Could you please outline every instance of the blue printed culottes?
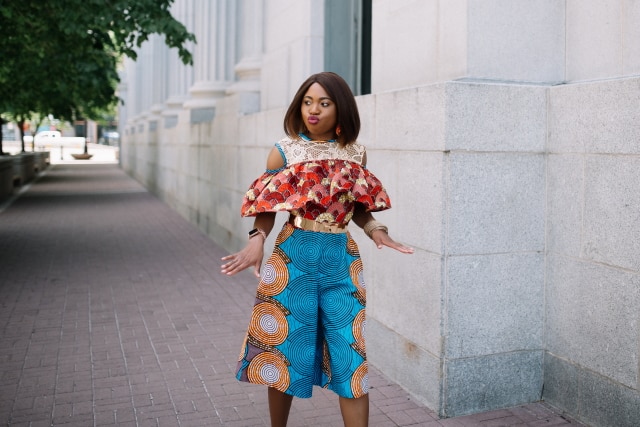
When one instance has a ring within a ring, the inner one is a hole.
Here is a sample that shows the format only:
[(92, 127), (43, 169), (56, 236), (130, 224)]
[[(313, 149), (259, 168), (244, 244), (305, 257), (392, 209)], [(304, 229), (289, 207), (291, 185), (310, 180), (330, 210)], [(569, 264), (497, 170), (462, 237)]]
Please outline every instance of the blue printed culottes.
[(306, 398), (311, 397), (313, 385), (329, 388), (342, 397), (357, 398), (368, 393), (368, 374), (365, 349), (365, 311), (366, 299), (362, 265), (357, 246), (349, 233), (335, 234), (301, 230), (286, 223), (277, 238), (274, 251), (264, 265), (248, 330), (239, 358), (237, 376), (238, 380), (265, 385), (294, 396)]

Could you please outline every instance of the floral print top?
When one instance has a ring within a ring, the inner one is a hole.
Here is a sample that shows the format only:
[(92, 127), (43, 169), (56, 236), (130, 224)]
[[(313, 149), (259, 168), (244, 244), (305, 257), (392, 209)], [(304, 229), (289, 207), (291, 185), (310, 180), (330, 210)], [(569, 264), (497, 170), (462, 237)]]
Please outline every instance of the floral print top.
[(356, 203), (361, 203), (367, 211), (381, 211), (391, 207), (390, 200), (381, 182), (361, 164), (366, 150), (363, 145), (355, 143), (342, 147), (333, 141), (321, 142), (312, 141), (301, 133), (299, 139), (285, 138), (275, 144), (284, 159), (284, 166), (277, 170), (268, 170), (253, 182), (244, 197), (241, 209), (241, 216), (254, 216), (262, 212), (290, 211), (294, 215), (321, 222), (334, 223), (348, 223), (352, 217)]

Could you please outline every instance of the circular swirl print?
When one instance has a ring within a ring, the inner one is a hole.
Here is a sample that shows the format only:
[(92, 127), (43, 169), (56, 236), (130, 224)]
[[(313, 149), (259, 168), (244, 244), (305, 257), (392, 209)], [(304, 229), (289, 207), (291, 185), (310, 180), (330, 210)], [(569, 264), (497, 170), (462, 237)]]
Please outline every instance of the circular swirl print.
[(330, 271), (332, 279), (339, 280), (347, 276), (348, 266), (348, 262), (344, 255), (344, 243), (337, 239), (327, 239), (324, 243), (317, 270), (329, 273)]
[(285, 315), (276, 305), (264, 302), (257, 304), (253, 310), (249, 326), (249, 333), (258, 340), (263, 343), (271, 346), (275, 346), (284, 342), (288, 334), (288, 324)]
[(288, 286), (288, 300), (286, 305), (295, 319), (300, 322), (307, 325), (316, 325), (318, 321), (317, 319), (318, 307), (318, 296), (313, 287), (308, 284), (306, 276), (301, 276), (291, 282)]
[(324, 249), (316, 237), (314, 232), (299, 231), (301, 232), (295, 234), (294, 238), (291, 238), (286, 242), (290, 244), (286, 251), (296, 268), (306, 273), (313, 273), (317, 272), (317, 265), (314, 261), (318, 259)]
[(290, 361), (292, 368), (303, 375), (308, 375), (308, 373), (313, 372), (314, 367), (320, 360), (321, 354), (316, 354), (316, 330), (312, 327), (309, 326), (305, 327), (300, 327), (290, 334), (288, 338), (288, 345), (287, 356)]
[(359, 257), (358, 259), (354, 260), (349, 267), (349, 271), (351, 279), (357, 288), (362, 291), (365, 289), (365, 284), (363, 278), (363, 265), (362, 261)]
[(290, 381), (290, 376), (286, 365), (284, 361), (274, 354), (269, 352), (264, 352), (255, 356), (251, 361), (248, 367), (247, 372), (248, 379), (252, 383), (268, 385), (284, 392), (288, 388)]
[(292, 235), (295, 229), (291, 224), (287, 223), (286, 222), (283, 228), (276, 238), (275, 242), (275, 246), (279, 246), (280, 245)]
[(368, 393), (369, 388), (368, 381), (368, 371), (367, 362), (365, 361), (355, 370), (351, 380), (351, 388), (354, 398), (358, 398), (363, 396)]
[(322, 303), (322, 308), (328, 320), (326, 326), (327, 329), (340, 329), (346, 326), (348, 326), (351, 322), (354, 303), (358, 301), (350, 294), (341, 292), (340, 288), (331, 288), (330, 290), (326, 290)]
[(347, 252), (351, 255), (355, 257), (359, 257), (360, 255), (358, 246), (354, 239), (349, 235), (348, 234), (347, 247)]
[(353, 323), (352, 327), (352, 331), (355, 339), (356, 345), (361, 349), (365, 349), (366, 324), (366, 318), (365, 309), (362, 309), (356, 316)]
[(300, 398), (308, 398), (312, 397), (312, 391), (313, 385), (308, 378), (302, 378), (290, 384), (286, 392)]
[(274, 296), (280, 294), (285, 288), (289, 279), (289, 273), (285, 261), (275, 252), (264, 265), (260, 282), (258, 286), (258, 292), (268, 296)]
[(342, 336), (336, 333), (326, 335), (329, 351), (330, 373), (331, 371), (332, 382), (339, 383), (344, 383), (349, 381), (351, 374), (353, 356), (356, 354), (351, 347), (349, 342)]

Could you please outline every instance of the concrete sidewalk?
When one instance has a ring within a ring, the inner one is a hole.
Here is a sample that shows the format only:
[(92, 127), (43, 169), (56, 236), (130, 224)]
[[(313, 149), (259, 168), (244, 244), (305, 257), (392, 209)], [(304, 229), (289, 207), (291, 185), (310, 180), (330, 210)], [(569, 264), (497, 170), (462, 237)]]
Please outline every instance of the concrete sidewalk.
[[(0, 424), (10, 426), (266, 426), (269, 422), (265, 388), (237, 382), (233, 374), (254, 297), (256, 281), (248, 271), (230, 279), (219, 273), (220, 259), (226, 252), (115, 166), (88, 162), (75, 165), (55, 164), (12, 201), (0, 206)], [(371, 368), (371, 426), (542, 426), (579, 425), (543, 403), (442, 420), (431, 410), (414, 401), (405, 391)], [(313, 399), (294, 399), (289, 426), (342, 426), (336, 396), (316, 387)]]

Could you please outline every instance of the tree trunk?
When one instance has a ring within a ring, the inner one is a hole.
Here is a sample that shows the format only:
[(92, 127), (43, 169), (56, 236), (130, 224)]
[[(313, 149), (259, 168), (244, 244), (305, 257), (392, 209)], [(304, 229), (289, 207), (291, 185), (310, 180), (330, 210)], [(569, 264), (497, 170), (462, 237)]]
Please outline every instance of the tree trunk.
[(41, 117), (40, 118), (36, 123), (35, 129), (33, 132), (33, 137), (31, 146), (32, 150), (32, 152), (35, 152), (35, 137), (39, 128), (44, 121), (44, 119), (45, 118)]
[(0, 156), (5, 155), (4, 151), (3, 150), (3, 139), (2, 126), (5, 122), (1, 115), (0, 116)]
[(86, 119), (84, 119), (84, 154), (88, 154), (88, 120)]
[(24, 135), (24, 124), (26, 120), (23, 118), (18, 118), (17, 123), (19, 129), (19, 133), (21, 145), (21, 152), (25, 152)]

